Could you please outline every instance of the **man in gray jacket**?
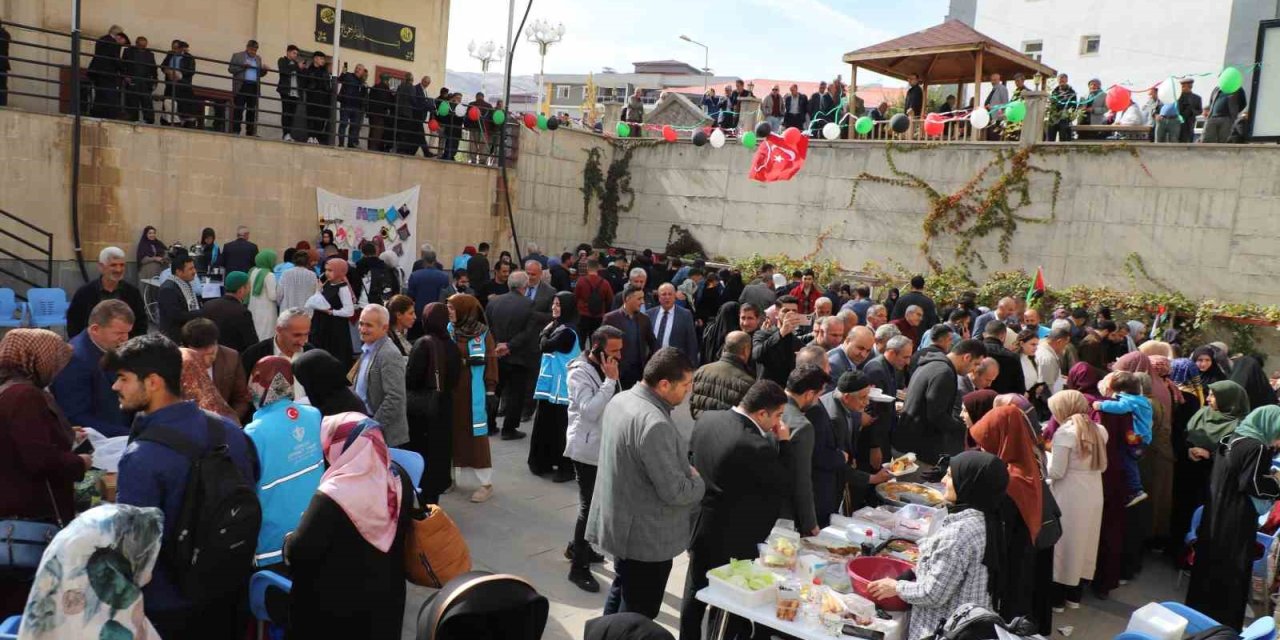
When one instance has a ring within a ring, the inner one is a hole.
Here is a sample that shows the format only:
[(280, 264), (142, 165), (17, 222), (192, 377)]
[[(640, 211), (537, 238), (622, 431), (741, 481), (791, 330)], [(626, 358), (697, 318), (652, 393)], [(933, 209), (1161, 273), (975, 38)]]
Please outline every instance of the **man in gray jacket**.
[[(523, 406), (531, 400), (532, 381), (539, 372), (538, 336), (543, 325), (538, 323), (534, 311), (534, 302), (527, 297), (529, 278), (524, 271), (514, 271), (507, 278), (508, 292), (493, 297), (488, 301), (486, 312), (492, 336), (496, 344), (495, 352), (499, 359), (499, 381), (498, 394), (502, 400), (504, 416), (501, 432), (502, 440), (522, 439), (526, 434), (518, 430), (521, 421)], [(495, 433), (497, 415), (495, 411), (489, 417), (490, 434)]]
[(688, 547), (693, 519), (690, 513), (704, 495), (704, 481), (689, 463), (688, 447), (672, 422), (671, 411), (685, 400), (692, 385), (692, 364), (675, 348), (659, 349), (646, 364), (641, 382), (611, 400), (603, 418), (596, 492), (590, 509), (587, 539), (614, 557), (615, 576), (605, 603), (604, 615), (632, 611), (656, 619), (674, 559)]
[(240, 134), (241, 124), (245, 125), (245, 133), (250, 136), (256, 136), (256, 127), (258, 104), (262, 79), (269, 73), (258, 53), (259, 43), (255, 40), (249, 40), (244, 51), (236, 52), (229, 61), (228, 72), (232, 74), (233, 86), (233, 133)]
[(807, 364), (796, 367), (789, 375), (785, 389), (788, 399), (782, 418), (791, 430), (791, 452), (793, 459), (790, 468), (794, 475), (792, 499), (784, 504), (783, 516), (791, 518), (802, 536), (816, 536), (820, 530), (816, 514), (812, 473), (815, 429), (804, 413), (818, 402), (829, 377), (822, 369), (814, 365)]
[(388, 337), (390, 315), (385, 306), (374, 304), (364, 307), (359, 319), (358, 329), (363, 344), (355, 372), (354, 391), (372, 412), (371, 417), (381, 425), (387, 445), (391, 447), (399, 447), (409, 442), (406, 408), (405, 372), (406, 361)]

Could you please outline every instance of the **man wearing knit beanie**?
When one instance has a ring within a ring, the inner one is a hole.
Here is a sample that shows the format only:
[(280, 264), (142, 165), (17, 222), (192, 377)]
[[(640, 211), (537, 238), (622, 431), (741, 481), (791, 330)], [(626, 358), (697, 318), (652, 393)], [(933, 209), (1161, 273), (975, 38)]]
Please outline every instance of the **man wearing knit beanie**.
[(249, 279), (247, 273), (240, 271), (234, 271), (226, 275), (223, 284), (224, 289), (222, 297), (207, 302), (203, 309), (202, 315), (216, 324), (219, 330), (219, 343), (240, 352), (255, 344), (258, 339), (252, 316), (245, 303), (249, 293)]
[(866, 504), (874, 491), (874, 485), (887, 481), (892, 477), (880, 466), (885, 459), (882, 453), (888, 446), (888, 434), (878, 433), (870, 416), (864, 415), (870, 400), (872, 381), (860, 371), (852, 370), (841, 374), (834, 390), (821, 397), (820, 402), (830, 417), (838, 446), (848, 454), (849, 464), (840, 478), (839, 485), (844, 494), (846, 514)]

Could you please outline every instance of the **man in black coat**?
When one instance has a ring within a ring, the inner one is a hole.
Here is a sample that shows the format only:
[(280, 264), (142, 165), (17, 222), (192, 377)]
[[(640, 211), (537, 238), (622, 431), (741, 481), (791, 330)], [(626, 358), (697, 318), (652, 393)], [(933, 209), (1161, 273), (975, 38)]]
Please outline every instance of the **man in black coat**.
[(988, 354), (982, 342), (971, 339), (957, 342), (947, 354), (926, 352), (908, 388), (903, 411), (892, 437), (894, 456), (914, 451), (923, 472), (938, 464), (940, 457), (954, 455), (964, 450), (966, 425), (953, 412), (958, 391), (957, 376), (964, 376)]
[(256, 257), (259, 251), (258, 246), (249, 240), (250, 232), (247, 226), (237, 226), (236, 239), (226, 243), (222, 249), (221, 256), (223, 265), (227, 274), (236, 271), (247, 273), (255, 266)]
[(1193, 143), (1194, 129), (1196, 120), (1203, 110), (1202, 97), (1192, 91), (1194, 80), (1190, 78), (1184, 78), (1180, 81), (1181, 93), (1177, 100), (1177, 109), (1182, 120), (1178, 142), (1183, 143)]
[(369, 144), (369, 149), (375, 151), (390, 151), (394, 130), (394, 118), (395, 96), (389, 85), (390, 75), (383, 73), (369, 91), (367, 111), (370, 125)]
[[(911, 338), (898, 335), (887, 340), (883, 352), (863, 365), (862, 372), (875, 388), (879, 389), (881, 394), (896, 398), (898, 391), (898, 372), (904, 370), (910, 359), (913, 349)], [(881, 451), (888, 451), (892, 434), (896, 426), (898, 418), (893, 402), (875, 402), (868, 409), (871, 421), (870, 428), (872, 441), (881, 443)]]
[[(759, 381), (751, 386), (737, 407), (727, 411), (710, 411), (701, 415), (694, 427), (690, 443), (691, 463), (704, 480), (706, 487), (692, 535), (680, 624), (680, 639), (699, 640), (705, 607), (693, 594), (708, 584), (706, 572), (733, 559), (750, 558), (758, 553), (755, 545), (767, 537), (791, 491), (790, 430), (780, 419), (788, 399), (780, 386), (770, 381)], [(735, 628), (741, 623), (735, 618)]]
[(174, 40), (171, 45), (171, 50), (160, 64), (166, 79), (165, 96), (170, 102), (169, 108), (179, 119), (170, 123), (193, 129), (196, 125), (196, 116), (200, 109), (194, 95), (193, 83), (196, 67), (195, 56), (189, 55), (189, 44), (180, 40)]
[(106, 247), (99, 255), (100, 277), (81, 286), (73, 295), (68, 308), (66, 329), (68, 337), (74, 337), (89, 327), (89, 316), (100, 301), (111, 299), (122, 300), (129, 306), (135, 317), (130, 334), (130, 338), (145, 335), (148, 326), (145, 303), (141, 294), (137, 288), (124, 280), (126, 268), (125, 254), (121, 249), (114, 247)]
[(338, 127), (338, 144), (351, 148), (358, 148), (362, 126), (366, 111), (368, 111), (369, 89), (366, 83), (368, 72), (364, 65), (358, 63), (353, 72), (343, 72), (338, 78), (339, 87), (338, 100), (340, 107), (340, 121)]
[(784, 126), (790, 128), (790, 127), (801, 128), (808, 116), (809, 108), (809, 101), (808, 97), (798, 91), (798, 85), (792, 84), (789, 89), (788, 94), (784, 96)]
[(154, 100), (152, 94), (159, 76), (159, 70), (154, 53), (148, 50), (148, 39), (140, 35), (135, 40), (134, 45), (124, 51), (123, 57), (125, 92), (124, 106), (126, 119), (134, 122), (141, 120), (149, 124), (155, 124)]
[(276, 355), (292, 360), (302, 353), (317, 348), (309, 342), (311, 319), (306, 310), (294, 308), (283, 310), (276, 321), (274, 336), (259, 342), (246, 349), (241, 355), (241, 362), (247, 376), (251, 376), (253, 367), (263, 358)]
[(203, 308), (203, 317), (213, 321), (219, 330), (219, 343), (240, 353), (259, 342), (251, 313), (245, 305), (250, 289), (247, 273), (239, 270), (228, 273), (224, 281), (224, 296), (208, 301)]
[(900, 296), (897, 302), (890, 311), (890, 320), (895, 320), (904, 317), (908, 308), (913, 305), (920, 307), (924, 314), (921, 323), (921, 327), (932, 327), (940, 322), (934, 301), (924, 292), (925, 280), (922, 275), (914, 275), (910, 282), (910, 291)]
[(819, 83), (818, 91), (810, 96), (808, 100), (809, 120), (809, 131), (818, 133), (826, 123), (835, 121), (834, 109), (836, 105), (833, 98), (828, 91), (827, 82), (823, 81)]
[(643, 289), (628, 284), (623, 290), (623, 306), (604, 315), (602, 319), (602, 325), (613, 326), (624, 333), (624, 349), (619, 363), (621, 388), (626, 390), (640, 380), (645, 366), (649, 358), (658, 348), (649, 317), (640, 311), (644, 296)]
[(121, 56), (126, 40), (121, 27), (113, 25), (106, 34), (99, 38), (95, 43), (93, 57), (88, 66), (88, 76), (94, 88), (94, 98), (89, 115), (96, 117), (109, 118), (118, 118), (121, 110), (120, 91), (121, 87), (123, 62)]
[(1014, 353), (1004, 346), (1004, 341), (1009, 328), (1002, 322), (988, 322), (984, 328), (982, 336), (983, 345), (986, 349), (986, 355), (996, 360), (999, 366), (999, 372), (989, 388), (999, 394), (1013, 393), (1018, 394), (1023, 394), (1027, 391), (1019, 354)]
[(796, 330), (805, 320), (805, 315), (798, 313), (798, 299), (788, 294), (776, 299), (779, 309), (776, 327), (764, 328), (753, 334), (753, 347), (752, 360), (760, 369), (759, 376), (784, 386), (795, 366), (796, 353), (803, 345), (796, 335)]
[(278, 58), (277, 65), (277, 71), (278, 76), (276, 89), (281, 101), (281, 139), (291, 138), (296, 125), (295, 118), (302, 91), (300, 73), (303, 68), (298, 61), (299, 48), (291, 44), (287, 47), (285, 56)]
[[(529, 279), (524, 271), (516, 271), (507, 278), (509, 291), (491, 298), (487, 303), (486, 312), (492, 337), (496, 345), (495, 353), (499, 359), (499, 382), (497, 391), (502, 399), (505, 413), (501, 433), (502, 440), (522, 439), (526, 434), (518, 430), (528, 389), (532, 388), (531, 378), (538, 374), (539, 358), (538, 337), (543, 325), (534, 322), (534, 302), (526, 297)], [(489, 416), (490, 433), (494, 432), (496, 424), (496, 411)]]
[(469, 278), (470, 285), (473, 287), (479, 287), (488, 283), (491, 278), (490, 269), (490, 263), (487, 256), (491, 246), (486, 242), (480, 242), (477, 248), (477, 253), (468, 260), (466, 268)]
[(161, 332), (176, 343), (181, 343), (181, 329), (190, 320), (201, 316), (199, 285), (196, 281), (196, 269), (193, 258), (183, 253), (173, 260), (172, 277), (163, 283), (157, 295), (158, 317)]
[(299, 73), (303, 78), (303, 86), (305, 90), (308, 138), (314, 138), (322, 145), (330, 145), (332, 113), (334, 97), (334, 81), (328, 67), (328, 59), (325, 53), (318, 51), (314, 53), (309, 67)]

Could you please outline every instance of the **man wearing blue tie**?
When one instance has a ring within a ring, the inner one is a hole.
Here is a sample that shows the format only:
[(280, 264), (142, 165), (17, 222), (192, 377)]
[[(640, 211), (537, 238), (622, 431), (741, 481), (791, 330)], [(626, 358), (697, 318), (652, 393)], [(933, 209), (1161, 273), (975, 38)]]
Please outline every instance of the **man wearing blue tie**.
[(688, 309), (676, 305), (676, 288), (669, 283), (665, 283), (658, 288), (658, 306), (647, 311), (658, 348), (670, 346), (678, 349), (691, 360), (695, 368), (699, 365), (699, 343), (693, 315)]

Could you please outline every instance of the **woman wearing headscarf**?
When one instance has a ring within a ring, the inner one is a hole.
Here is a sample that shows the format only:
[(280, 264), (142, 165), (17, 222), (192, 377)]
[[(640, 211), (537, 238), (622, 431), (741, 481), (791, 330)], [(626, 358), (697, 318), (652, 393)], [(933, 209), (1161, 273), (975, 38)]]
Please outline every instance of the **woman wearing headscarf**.
[[(0, 517), (12, 517), (64, 524), (74, 517), (74, 483), (82, 479), (92, 462), (91, 456), (73, 454), (76, 434), (47, 388), (53, 379), (70, 361), (72, 349), (59, 335), (44, 329), (11, 329), (0, 340)], [(32, 584), (32, 574), (2, 573), (0, 577), (0, 618), (20, 613)]]
[(379, 424), (361, 413), (345, 413), (323, 418), (320, 443), (328, 467), (295, 532), (286, 541), (285, 556), (292, 573), (289, 638), (369, 638), (375, 640), (394, 640), (401, 637), (405, 592), (402, 523), (407, 519), (401, 480), (389, 470), (390, 456)]
[[(1133, 560), (1126, 555), (1127, 550), (1128, 533), (1129, 518), (1127, 506), (1130, 498), (1130, 492), (1124, 468), (1130, 457), (1125, 435), (1134, 428), (1132, 415), (1108, 413), (1092, 410), (1089, 417), (1107, 432), (1107, 464), (1102, 476), (1103, 491), (1102, 527), (1100, 532), (1097, 565), (1091, 586), (1096, 596), (1102, 599), (1109, 597), (1109, 593), (1119, 585), (1122, 575), (1127, 575), (1131, 568), (1126, 562)], [(1094, 397), (1082, 390), (1091, 403), (1112, 397), (1108, 377), (1094, 383)], [(1086, 384), (1095, 378), (1097, 371), (1092, 369), (1080, 383)], [(1142, 536), (1135, 536), (1140, 545)]]
[(494, 352), (495, 344), (489, 332), (483, 311), (475, 297), (465, 294), (453, 294), (446, 302), (450, 322), (449, 331), (462, 359), (462, 372), (452, 394), (453, 463), (458, 470), (458, 484), (464, 483), (480, 485), (470, 498), (472, 502), (486, 502), (492, 495), (492, 467), (488, 438), (488, 398), (494, 396), (498, 377), (497, 357)]
[(1015, 406), (1007, 405), (993, 409), (969, 429), (970, 436), (979, 448), (995, 455), (1007, 464), (1009, 477), (1008, 498), (1002, 508), (1008, 563), (1004, 592), (1000, 594), (997, 612), (1007, 620), (1019, 616), (1028, 616), (1036, 622), (1039, 632), (1047, 637), (1051, 633), (1052, 614), (1050, 598), (1052, 588), (1054, 555), (1052, 549), (1037, 550), (1035, 544), (1042, 526), (1044, 481), (1033, 438), (1026, 426), (1025, 415)]
[(702, 338), (700, 361), (704, 363), (718, 362), (725, 338), (730, 332), (739, 330), (739, 314), (740, 304), (734, 300), (721, 305), (714, 320), (705, 327)]
[(53, 538), (41, 559), (35, 586), (28, 597), (18, 637), (24, 640), (63, 640), (127, 638), (159, 638), (158, 633), (145, 616), (143, 589), (150, 581), (161, 548), (163, 513), (159, 508), (111, 504), (103, 504), (85, 512), (73, 520)]
[(994, 408), (994, 402), (999, 394), (989, 389), (983, 389), (968, 393), (962, 399), (962, 417), (970, 427), (983, 418)]
[(259, 340), (266, 340), (275, 336), (275, 324), (278, 314), (277, 280), (273, 271), (276, 260), (276, 253), (271, 250), (262, 250), (255, 257), (255, 266), (248, 274), (251, 286), (249, 300), (247, 306), (252, 315), (256, 332)]
[(1234, 433), (1238, 424), (1251, 412), (1251, 406), (1246, 391), (1236, 383), (1228, 379), (1210, 384), (1206, 405), (1194, 414), (1187, 424), (1185, 435), (1185, 455), (1178, 462), (1178, 496), (1179, 518), (1171, 533), (1181, 535), (1188, 533), (1193, 511), (1204, 504), (1207, 497), (1214, 462), (1213, 458), (1221, 441)]
[(311, 405), (320, 410), (322, 416), (330, 416), (348, 412), (368, 414), (368, 408), (350, 388), (347, 378), (348, 368), (327, 352), (320, 349), (313, 349), (297, 356), (292, 365), (292, 369), (296, 380), (301, 384)]
[(1204, 387), (1200, 384), (1199, 371), (1190, 358), (1178, 358), (1171, 361), (1169, 379), (1177, 388), (1176, 397), (1180, 397), (1181, 402), (1175, 402), (1172, 424), (1171, 439), (1174, 461), (1173, 505), (1170, 513), (1169, 532), (1172, 544), (1165, 545), (1166, 554), (1177, 560), (1183, 549), (1180, 539), (1188, 530), (1193, 511), (1201, 504), (1208, 484), (1208, 474), (1212, 463), (1191, 459), (1188, 435), (1190, 423), (1206, 404)]
[(913, 606), (907, 639), (914, 640), (932, 637), (938, 626), (962, 604), (969, 603), (995, 610), (1001, 609), (1001, 599), (1007, 591), (1007, 574), (1010, 568), (1002, 514), (1007, 501), (1006, 490), (1011, 480), (1007, 467), (999, 458), (987, 452), (965, 451), (951, 458), (948, 473), (943, 479), (949, 505), (938, 533), (922, 540), (914, 580), (881, 579), (871, 583), (868, 590), (876, 598), (898, 596)]
[(138, 268), (138, 280), (143, 281), (158, 276), (168, 264), (167, 247), (157, 237), (156, 227), (148, 225), (144, 229), (137, 245), (136, 252), (136, 257)]
[(1142, 352), (1150, 357), (1155, 356), (1163, 356), (1171, 360), (1174, 358), (1174, 353), (1170, 344), (1162, 341), (1149, 340), (1141, 343), (1138, 347), (1138, 351)]
[(553, 297), (551, 309), (552, 321), (542, 330), (540, 338), (541, 361), (534, 396), (537, 401), (537, 411), (533, 426), (527, 463), (530, 469), (536, 476), (555, 471), (553, 482), (561, 483), (574, 481), (573, 462), (564, 456), (568, 418), (569, 393), (568, 388), (568, 364), (581, 353), (579, 337), (577, 333), (578, 311), (573, 292), (559, 292)]
[(1254, 410), (1227, 436), (1219, 443), (1214, 459), (1208, 495), (1198, 532), (1195, 555), (1186, 601), (1187, 605), (1225, 625), (1238, 629), (1242, 627), (1251, 581), (1258, 518), (1280, 494), (1280, 483), (1271, 471), (1271, 460), (1280, 442), (1280, 406), (1268, 405)]
[(1206, 386), (1215, 382), (1229, 378), (1226, 371), (1218, 361), (1217, 351), (1211, 345), (1205, 345), (1195, 349), (1190, 357), (1199, 370), (1202, 383)]
[(1047, 471), (1051, 491), (1062, 512), (1063, 534), (1053, 550), (1053, 604), (1055, 612), (1061, 612), (1063, 607), (1078, 608), (1082, 597), (1081, 580), (1092, 580), (1095, 571), (1103, 501), (1101, 476), (1107, 465), (1106, 453), (1107, 433), (1089, 418), (1091, 404), (1080, 391), (1064, 390), (1050, 397), (1048, 404), (1053, 416), (1061, 426), (1054, 433)]
[(895, 306), (900, 296), (899, 288), (895, 287), (890, 289), (885, 299), (882, 304), (885, 306), (891, 317)]
[(308, 306), (313, 308), (311, 339), (313, 345), (328, 352), (347, 367), (353, 362), (353, 349), (350, 325), (350, 319), (354, 314), (354, 295), (347, 278), (349, 263), (342, 258), (331, 258), (325, 264), (325, 280), (319, 292), (323, 300), (318, 300), (314, 297), (308, 301)]
[(1174, 505), (1174, 489), (1176, 457), (1174, 439), (1176, 412), (1183, 400), (1182, 393), (1169, 378), (1171, 371), (1171, 361), (1165, 355), (1151, 355), (1149, 372), (1152, 388), (1154, 415), (1152, 440), (1140, 462), (1144, 488), (1150, 497), (1152, 512), (1152, 528), (1150, 534), (1157, 546), (1164, 547), (1181, 539), (1181, 532), (1169, 530), (1168, 526)]
[(320, 257), (327, 259), (340, 256), (340, 252), (334, 240), (334, 234), (332, 230), (328, 229), (324, 229), (321, 234), (320, 242), (316, 250)]
[(222, 396), (210, 376), (211, 361), (194, 349), (184, 347), (180, 348), (182, 360), (181, 380), (182, 399), (193, 401), (203, 410), (223, 416), (237, 425), (242, 425), (241, 418)]
[(1245, 355), (1234, 361), (1229, 378), (1244, 388), (1248, 395), (1251, 408), (1257, 409), (1262, 406), (1278, 404), (1276, 392), (1270, 385), (1270, 381), (1264, 371), (1262, 363), (1259, 357), (1254, 355)]
[(453, 434), (453, 393), (458, 384), (463, 363), (456, 344), (448, 333), (449, 313), (445, 303), (433, 302), (425, 306), (421, 320), (424, 335), (415, 342), (409, 354), (406, 369), (407, 414), (410, 436), (408, 448), (423, 455), (426, 467), (420, 485), (425, 504), (437, 504), (440, 496), (451, 485)]
[(195, 264), (198, 272), (202, 274), (207, 274), (211, 267), (220, 266), (221, 255), (220, 248), (216, 241), (216, 232), (211, 228), (206, 227), (202, 230), (200, 242), (198, 246), (199, 252), (195, 257)]

